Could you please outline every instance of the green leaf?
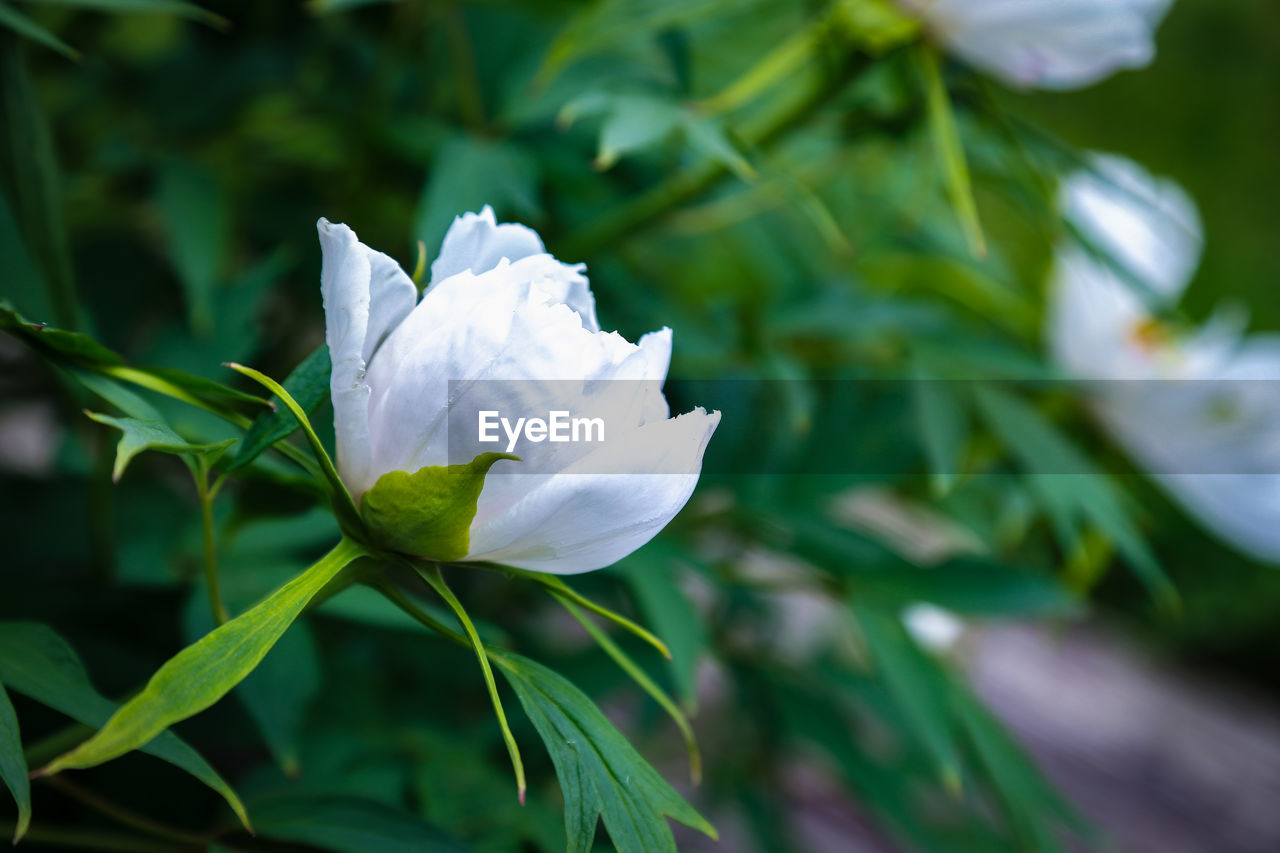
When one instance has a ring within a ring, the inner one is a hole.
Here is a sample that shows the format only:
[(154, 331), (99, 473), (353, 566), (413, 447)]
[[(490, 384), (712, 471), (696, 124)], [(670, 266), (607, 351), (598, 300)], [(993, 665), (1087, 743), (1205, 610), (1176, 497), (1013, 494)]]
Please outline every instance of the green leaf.
[(53, 320), (66, 329), (82, 326), (82, 314), (74, 283), (68, 236), (64, 220), (58, 169), (51, 135), (46, 118), (28, 78), (17, 41), (6, 33), (0, 33), (0, 181), (25, 242), (41, 269), (54, 311)]
[(80, 53), (68, 45), (52, 33), (40, 26), (30, 19), (5, 3), (0, 2), (0, 25), (9, 29), (18, 34), (52, 49), (71, 59), (79, 59)]
[(221, 16), (194, 4), (175, 0), (26, 0), (37, 4), (74, 7), (116, 13), (147, 13), (177, 16), (219, 27), (225, 27), (228, 21)]
[(659, 543), (652, 544), (627, 557), (621, 565), (622, 572), (635, 597), (646, 620), (667, 644), (671, 655), (669, 666), (677, 691), (687, 709), (695, 707), (697, 696), (695, 678), (698, 661), (707, 650), (708, 641), (702, 620), (688, 598), (679, 587), (674, 554)]
[(974, 197), (968, 165), (947, 89), (943, 80), (937, 56), (932, 47), (925, 45), (918, 52), (919, 64), (924, 81), (931, 132), (947, 192), (972, 254), (979, 258), (986, 256), (986, 247)]
[(539, 213), (536, 189), (538, 161), (512, 142), (499, 142), (467, 136), (457, 136), (444, 141), (437, 153), (419, 203), (413, 235), (431, 250), (440, 246), (445, 233), (455, 217), (462, 211), (478, 211), (488, 203), (499, 212), (512, 211), (525, 216), (535, 216)]
[[(286, 631), (253, 671), (235, 688), (235, 694), (244, 704), (269, 750), (287, 777), (293, 777), (299, 774), (299, 740), (306, 713), (319, 690), (321, 681), (319, 656), (314, 637), (305, 621), (297, 621)], [(186, 636), (193, 642), (215, 628), (206, 587), (200, 586), (188, 603), (184, 625)], [(233, 613), (241, 611), (246, 597), (240, 589), (223, 584), (224, 599)]]
[(226, 262), (230, 240), (230, 208), (226, 192), (213, 175), (188, 163), (175, 161), (162, 168), (159, 177), (156, 203), (168, 235), (170, 255), (186, 294), (190, 327), (197, 335), (208, 336), (212, 331), (214, 308), (214, 292), (221, 279), (220, 273)]
[(0, 328), (25, 342), (43, 355), (52, 359), (78, 366), (95, 367), (118, 365), (123, 361), (119, 355), (98, 343), (87, 335), (31, 322), (18, 313), (7, 301), (0, 300)]
[(938, 766), (941, 777), (950, 788), (958, 789), (961, 781), (960, 761), (947, 710), (948, 682), (938, 663), (920, 651), (910, 638), (896, 612), (886, 613), (855, 601), (852, 605), (857, 621), (880, 675), (897, 704), (899, 710), (932, 754)]
[(1091, 460), (1071, 443), (1055, 426), (1032, 407), (1010, 394), (991, 386), (981, 386), (974, 390), (979, 409), (990, 428), (1026, 470), (1028, 483), (1051, 521), (1064, 547), (1073, 552), (1079, 545), (1078, 522), (1083, 519), (1091, 522), (1107, 535), (1157, 600), (1167, 607), (1177, 606), (1177, 591), (1159, 565), (1130, 515), (1125, 496), (1110, 479), (1098, 472)]
[(437, 828), (408, 813), (378, 802), (340, 795), (318, 794), (291, 794), (252, 802), (257, 831), (262, 837), (341, 853), (462, 853), (464, 848)]
[(676, 847), (667, 816), (716, 839), (716, 830), (644, 760), (584, 693), (558, 674), (533, 661), (514, 654), (490, 652), (491, 659), (503, 671), (550, 753), (564, 796), (568, 853), (587, 853), (592, 847), (598, 817), (602, 817), (611, 839), (619, 853), (675, 853)]
[(365, 554), (361, 546), (344, 538), (332, 551), (258, 605), (214, 630), (196, 643), (184, 649), (162, 666), (139, 694), (122, 706), (92, 738), (49, 764), (42, 772), (52, 774), (62, 770), (95, 766), (144, 745), (168, 727), (212, 705), (252, 671), (308, 603), (350, 562)]
[(30, 792), (27, 766), (22, 747), (17, 717), (2, 683), (0, 683), (0, 777), (11, 791), (18, 808), (18, 820), (13, 839), (15, 845), (19, 842), (29, 826), (31, 813)]
[(610, 100), (608, 114), (601, 128), (595, 164), (597, 168), (606, 169), (613, 165), (621, 156), (650, 147), (662, 141), (683, 122), (682, 109), (676, 104), (654, 96), (627, 94), (614, 96)]
[(185, 456), (213, 456), (233, 443), (235, 439), (209, 443), (189, 443), (162, 421), (131, 418), (118, 418), (86, 410), (86, 415), (93, 420), (120, 430), (122, 435), (117, 446), (116, 458), (113, 470), (113, 480), (118, 483), (130, 461), (141, 452), (151, 450)]
[[(69, 644), (47, 626), (31, 622), (2, 622), (0, 626), (0, 680), (11, 689), (60, 712), (85, 725), (97, 727), (107, 721), (118, 708), (118, 704), (100, 695), (93, 687), (81, 661)], [(216, 771), (191, 747), (171, 732), (164, 731), (141, 747), (141, 751), (163, 760), (187, 772), (221, 795), (247, 828), (249, 824), (244, 807), (235, 793)]]
[(969, 423), (961, 398), (954, 391), (952, 385), (944, 380), (934, 380), (918, 374), (911, 386), (917, 423), (935, 491), (943, 495), (950, 489), (960, 468), (962, 454), (969, 437)]
[[(234, 471), (248, 464), (272, 445), (290, 435), (300, 427), (297, 420), (279, 398), (274, 396), (271, 401), (276, 410), (259, 415), (243, 438), (237, 454), (227, 467), (227, 471)], [(303, 411), (309, 415), (328, 398), (331, 369), (331, 361), (327, 345), (321, 345), (304, 359), (283, 382), (284, 389), (291, 394)]]
[(501, 460), (520, 460), (515, 455), (489, 452), (478, 455), (470, 463), (445, 466), (427, 466), (412, 474), (400, 471), (387, 472), (363, 495), (361, 503), (362, 516), (378, 543), (391, 550), (444, 562), (456, 561), (466, 556), (469, 549), (469, 528), (474, 517), (485, 477), (492, 465)]

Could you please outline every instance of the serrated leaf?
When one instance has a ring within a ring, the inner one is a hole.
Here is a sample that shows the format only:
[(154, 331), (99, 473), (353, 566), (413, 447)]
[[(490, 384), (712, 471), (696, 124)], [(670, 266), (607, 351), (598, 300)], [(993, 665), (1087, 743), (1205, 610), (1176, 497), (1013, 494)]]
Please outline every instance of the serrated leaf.
[(122, 434), (118, 444), (112, 479), (118, 483), (130, 461), (141, 452), (149, 450), (185, 456), (211, 456), (228, 447), (235, 439), (211, 443), (192, 443), (185, 440), (163, 421), (119, 418), (86, 410), (86, 415), (93, 420), (120, 430)]
[(378, 802), (340, 795), (301, 794), (280, 796), (253, 802), (256, 827), (259, 835), (269, 839), (303, 845), (337, 853), (463, 853), (464, 848), (437, 828), (408, 813)]
[[(118, 704), (100, 695), (93, 687), (81, 661), (69, 644), (47, 626), (31, 622), (0, 622), (0, 680), (11, 689), (64, 714), (85, 725), (97, 727), (107, 721), (118, 708)], [(191, 747), (171, 732), (164, 731), (141, 747), (141, 751), (161, 759), (187, 772), (221, 795), (244, 824), (248, 826), (247, 814), (237, 795), (215, 770)]]
[[(289, 436), (300, 427), (297, 420), (279, 398), (273, 397), (271, 401), (276, 410), (259, 415), (241, 441), (237, 454), (227, 467), (227, 471), (234, 471), (250, 463), (273, 444)], [(283, 382), (283, 386), (293, 397), (308, 416), (329, 397), (331, 362), (327, 345), (322, 344), (302, 361)]]
[(148, 743), (169, 726), (199, 712), (216, 702), (252, 671), (312, 598), (340, 573), (345, 566), (365, 553), (362, 547), (344, 538), (331, 552), (252, 609), (222, 625), (197, 642), (185, 648), (162, 666), (139, 694), (123, 705), (92, 738), (50, 763), (42, 772), (50, 774), (63, 770), (95, 766)]
[(12, 793), (18, 809), (18, 819), (12, 843), (17, 844), (29, 826), (31, 814), (30, 791), (27, 765), (23, 751), (17, 717), (2, 683), (0, 681), (0, 777)]
[(717, 839), (716, 830), (649, 765), (585, 694), (557, 673), (533, 661), (511, 653), (491, 653), (491, 659), (504, 673), (551, 755), (564, 796), (568, 853), (586, 853), (591, 850), (598, 820), (602, 818), (618, 853), (677, 853), (668, 817)]
[(10, 6), (6, 3), (0, 2), (0, 26), (10, 29), (15, 33), (45, 46), (72, 59), (78, 59), (80, 54), (56, 36)]
[(494, 463), (503, 460), (519, 461), (519, 457), (504, 453), (489, 452), (478, 455), (470, 463), (445, 466), (427, 466), (413, 473), (395, 471), (384, 474), (361, 498), (361, 515), (378, 543), (391, 550), (444, 562), (462, 559), (469, 552), (469, 530), (486, 475)]

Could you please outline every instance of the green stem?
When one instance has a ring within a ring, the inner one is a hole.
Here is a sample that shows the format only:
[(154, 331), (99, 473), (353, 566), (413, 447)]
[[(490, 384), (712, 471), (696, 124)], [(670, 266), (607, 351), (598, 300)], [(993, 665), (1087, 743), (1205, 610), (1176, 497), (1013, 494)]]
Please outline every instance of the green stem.
[(512, 576), (525, 578), (541, 585), (556, 597), (563, 597), (618, 625), (653, 646), (667, 661), (673, 658), (665, 643), (641, 625), (585, 597), (572, 588), (558, 576), (511, 567), (482, 564), (482, 567), (500, 571)]
[(464, 607), (445, 582), (438, 564), (433, 563), (427, 568), (415, 562), (414, 567), (420, 576), (441, 596), (454, 612), (467, 635), (480, 663), (483, 674), (513, 767), (517, 780), (519, 800), (522, 806), (525, 800), (526, 782), (523, 766), (518, 747), (507, 721), (490, 665), (487, 651)]
[(49, 785), (113, 821), (159, 838), (184, 844), (205, 845), (209, 839), (203, 836), (186, 832), (166, 825), (136, 813), (63, 777), (42, 777)]
[(553, 597), (583, 626), (597, 643), (617, 664), (630, 677), (664, 709), (680, 730), (685, 742), (689, 756), (691, 779), (695, 785), (700, 784), (702, 772), (700, 751), (691, 725), (685, 715), (668, 695), (605, 633), (582, 612), (568, 596), (553, 592)]
[[(88, 830), (62, 828), (32, 827), (23, 838), (24, 843), (38, 845), (46, 845), (65, 850), (90, 850), (117, 851), (121, 853), (185, 853), (191, 849), (190, 845), (179, 845), (154, 841), (141, 837)], [(9, 836), (14, 826), (13, 822), (0, 822), (0, 835)]]
[(213, 509), (213, 501), (216, 488), (210, 488), (208, 480), (208, 467), (201, 458), (194, 467), (193, 474), (195, 479), (201, 510), (203, 534), (203, 552), (204, 574), (213, 618), (215, 626), (225, 624), (230, 617), (221, 595), (217, 564)]

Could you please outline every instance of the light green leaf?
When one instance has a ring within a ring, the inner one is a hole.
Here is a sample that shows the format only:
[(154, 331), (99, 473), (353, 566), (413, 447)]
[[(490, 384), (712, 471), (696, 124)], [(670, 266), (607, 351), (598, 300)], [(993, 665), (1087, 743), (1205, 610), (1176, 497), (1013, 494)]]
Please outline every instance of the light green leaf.
[[(272, 445), (290, 435), (300, 427), (297, 420), (279, 398), (273, 397), (272, 402), (276, 409), (259, 415), (241, 441), (238, 452), (227, 467), (227, 471), (233, 471), (246, 465)], [(331, 369), (331, 361), (327, 345), (322, 344), (304, 359), (283, 382), (283, 386), (294, 398), (302, 409), (309, 415), (328, 398)]]
[(680, 107), (672, 102), (646, 95), (618, 95), (611, 99), (609, 113), (601, 128), (595, 164), (597, 168), (606, 169), (613, 165), (621, 156), (650, 147), (662, 141), (682, 123), (683, 117)]
[(972, 254), (978, 258), (986, 256), (986, 246), (973, 193), (970, 175), (962, 141), (956, 123), (949, 95), (942, 77), (937, 56), (932, 47), (924, 46), (918, 51), (919, 63), (924, 80), (931, 132), (947, 192)]
[(916, 37), (921, 31), (920, 21), (892, 0), (841, 0), (836, 7), (837, 19), (850, 36), (874, 55), (878, 55), (892, 48), (905, 43)]
[(511, 454), (490, 452), (480, 454), (468, 464), (423, 467), (413, 474), (399, 471), (385, 473), (363, 497), (361, 504), (362, 516), (378, 543), (391, 550), (444, 562), (459, 560), (467, 555), (469, 548), (469, 530), (486, 475), (493, 464), (501, 460), (520, 460)]
[[(235, 694), (244, 704), (268, 748), (287, 777), (297, 776), (300, 770), (298, 741), (307, 710), (320, 688), (320, 664), (314, 636), (304, 621), (297, 621), (288, 629), (257, 666), (236, 688)], [(188, 602), (184, 621), (185, 635), (194, 642), (215, 628), (209, 603), (207, 588), (201, 585)], [(245, 608), (247, 589), (223, 584), (224, 599), (233, 614)]]
[(273, 797), (253, 802), (256, 828), (262, 837), (340, 853), (463, 853), (464, 848), (437, 828), (408, 813), (378, 802), (340, 795), (318, 794), (298, 794)]
[(201, 456), (212, 457), (233, 443), (235, 439), (211, 443), (189, 443), (162, 421), (112, 417), (108, 415), (87, 411), (86, 415), (93, 420), (120, 430), (122, 435), (118, 444), (112, 479), (118, 483), (130, 461), (141, 452), (148, 450), (187, 456)]
[(2, 683), (0, 683), (0, 777), (11, 791), (18, 808), (18, 820), (13, 839), (15, 845), (19, 842), (29, 826), (31, 810), (28, 770), (22, 747), (17, 717)]
[(591, 850), (598, 818), (602, 817), (611, 840), (619, 853), (675, 853), (676, 847), (667, 816), (716, 839), (716, 830), (646, 762), (585, 694), (557, 673), (531, 660), (508, 652), (490, 652), (490, 657), (508, 679), (551, 755), (564, 795), (568, 853), (586, 853)]
[(0, 2), (0, 26), (7, 28), (18, 34), (52, 49), (72, 59), (79, 59), (80, 53), (68, 45), (56, 36), (10, 6), (6, 3)]
[(349, 563), (366, 553), (360, 545), (344, 538), (332, 551), (258, 605), (226, 623), (172, 658), (158, 670), (143, 690), (114, 713), (105, 726), (84, 744), (52, 761), (43, 771), (49, 775), (62, 770), (95, 766), (148, 743), (170, 725), (198, 713), (216, 702), (252, 671), (308, 603)]
[(686, 111), (683, 120), (683, 127), (686, 139), (691, 147), (699, 151), (713, 161), (727, 168), (744, 181), (754, 180), (757, 176), (756, 171), (729, 138), (721, 122)]
[[(29, 622), (0, 622), (0, 680), (11, 689), (64, 714), (85, 725), (97, 727), (107, 721), (118, 708), (118, 704), (100, 695), (93, 687), (81, 661), (69, 644), (45, 625)], [(245, 810), (237, 795), (215, 770), (191, 747), (171, 732), (165, 731), (141, 747), (141, 751), (161, 759), (187, 772), (221, 795), (245, 826), (249, 825)]]

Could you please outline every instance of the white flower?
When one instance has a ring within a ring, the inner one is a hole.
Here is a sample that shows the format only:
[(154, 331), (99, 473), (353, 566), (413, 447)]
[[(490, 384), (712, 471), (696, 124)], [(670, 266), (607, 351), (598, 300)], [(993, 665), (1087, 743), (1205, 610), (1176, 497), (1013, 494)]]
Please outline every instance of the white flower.
[(902, 611), (901, 618), (905, 627), (918, 644), (931, 651), (944, 654), (954, 648), (966, 630), (965, 623), (951, 611), (925, 602), (914, 602)]
[(1173, 0), (900, 0), (923, 19), (934, 36), (960, 58), (1018, 88), (1073, 89), (1091, 85), (1119, 69), (1145, 67), (1154, 55), (1153, 33)]
[(1062, 203), (1068, 220), (1096, 252), (1074, 243), (1062, 246), (1056, 257), (1048, 334), (1056, 361), (1076, 376), (1087, 379), (1139, 381), (1101, 382), (1091, 387), (1102, 422), (1127, 450), (1193, 516), (1234, 546), (1260, 560), (1280, 563), (1280, 384), (1280, 338), (1269, 335), (1242, 336), (1240, 316), (1222, 311), (1200, 329), (1177, 329), (1158, 319), (1158, 311), (1178, 302), (1199, 261), (1202, 229), (1193, 203), (1175, 184), (1151, 177), (1138, 166), (1119, 157), (1094, 157), (1093, 169), (1073, 175), (1063, 186)]
[(600, 329), (583, 265), (562, 264), (546, 252), (536, 232), (517, 224), (496, 224), (491, 208), (457, 218), (446, 235), (424, 296), (392, 259), (361, 244), (350, 227), (320, 219), (318, 226), (323, 253), (322, 287), (333, 370), (331, 383), (340, 474), (357, 501), (385, 474), (471, 460), (450, 459), (447, 424), (450, 408), (458, 404), (524, 415), (537, 410), (551, 380), (575, 382), (585, 398), (609, 393), (611, 413), (625, 412), (628, 423), (610, 425), (614, 432), (607, 446), (534, 444), (517, 450), (523, 461), (498, 463), (534, 473), (489, 472), (479, 499), (466, 558), (561, 574), (591, 571), (614, 563), (655, 536), (685, 505), (698, 480), (704, 449), (721, 416), (700, 408), (672, 419), (660, 389), (669, 365), (673, 336), (668, 328), (642, 336), (638, 346)]

